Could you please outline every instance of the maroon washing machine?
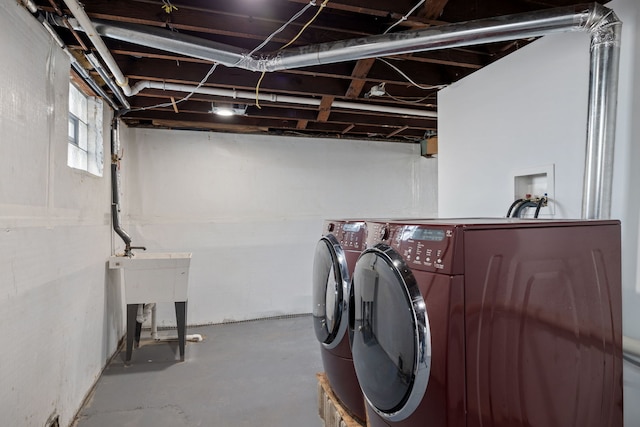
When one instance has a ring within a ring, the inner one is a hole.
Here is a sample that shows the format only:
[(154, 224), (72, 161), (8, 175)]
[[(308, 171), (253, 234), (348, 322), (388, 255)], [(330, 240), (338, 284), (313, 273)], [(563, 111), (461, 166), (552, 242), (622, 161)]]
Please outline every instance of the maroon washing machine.
[(368, 247), (358, 259), (353, 276), (354, 309), (353, 362), (364, 394), (370, 426), (489, 427), (619, 427), (623, 425), (622, 396), (620, 223), (616, 221), (495, 219), (468, 219), (394, 223), (368, 222)]
[(351, 288), (351, 278), (356, 261), (365, 247), (366, 230), (364, 221), (344, 220), (327, 220), (324, 224), (322, 237), (316, 247), (313, 268), (313, 317), (315, 333), (320, 344), (324, 369), (332, 389), (347, 410), (353, 415), (361, 420), (365, 419), (364, 399), (354, 369), (350, 346), (349, 327), (349, 300)]

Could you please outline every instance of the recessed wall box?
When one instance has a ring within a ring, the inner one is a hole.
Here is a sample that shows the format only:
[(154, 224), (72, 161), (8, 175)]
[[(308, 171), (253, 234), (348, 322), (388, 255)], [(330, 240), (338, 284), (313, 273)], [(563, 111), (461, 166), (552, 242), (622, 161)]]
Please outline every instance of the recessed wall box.
[(552, 216), (555, 214), (555, 201), (554, 197), (555, 181), (554, 164), (544, 166), (527, 168), (514, 172), (513, 177), (513, 200), (528, 198), (534, 199), (546, 196), (548, 198), (547, 205), (541, 208), (539, 217)]

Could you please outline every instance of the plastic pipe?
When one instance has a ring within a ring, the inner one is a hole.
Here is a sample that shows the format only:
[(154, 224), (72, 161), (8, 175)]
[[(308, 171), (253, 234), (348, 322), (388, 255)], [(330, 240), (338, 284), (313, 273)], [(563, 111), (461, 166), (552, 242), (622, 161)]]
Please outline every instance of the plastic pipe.
[(100, 35), (95, 29), (90, 19), (84, 10), (76, 0), (63, 0), (77, 21), (81, 28), (87, 35), (103, 60), (112, 73), (118, 85), (123, 88), (126, 95), (130, 89), (128, 84), (128, 80), (121, 71), (111, 53), (100, 36)]
[[(141, 81), (134, 85), (131, 91), (132, 95), (139, 93), (142, 89), (153, 89), (203, 94), (238, 99), (256, 100), (256, 92), (204, 87), (197, 88), (197, 86), (149, 81)], [(433, 111), (416, 109), (386, 106), (377, 104), (369, 104), (339, 101), (334, 101), (331, 107), (355, 110), (366, 111), (384, 112), (394, 114), (434, 118), (437, 118), (437, 112)], [(263, 101), (287, 103), (302, 105), (319, 106), (322, 100), (318, 99), (265, 93), (264, 93), (258, 93), (258, 100)]]

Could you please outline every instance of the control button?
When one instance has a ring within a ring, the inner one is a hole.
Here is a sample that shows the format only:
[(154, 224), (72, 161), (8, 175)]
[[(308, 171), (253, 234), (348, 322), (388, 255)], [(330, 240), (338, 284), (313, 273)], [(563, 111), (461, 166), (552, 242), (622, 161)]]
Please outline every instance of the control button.
[(335, 224), (334, 223), (330, 223), (327, 228), (327, 229), (329, 232), (333, 232), (335, 228)]
[(430, 262), (431, 261), (430, 257), (427, 257), (426, 260), (426, 262)]
[(442, 262), (442, 259), (438, 259), (437, 262), (439, 264), (443, 263)]

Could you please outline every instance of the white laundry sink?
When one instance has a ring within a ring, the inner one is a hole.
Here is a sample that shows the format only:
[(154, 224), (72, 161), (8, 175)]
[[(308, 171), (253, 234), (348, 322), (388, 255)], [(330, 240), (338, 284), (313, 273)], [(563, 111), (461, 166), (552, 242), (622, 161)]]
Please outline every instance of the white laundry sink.
[(109, 269), (124, 269), (125, 304), (136, 304), (156, 302), (176, 302), (187, 301), (189, 267), (192, 253), (136, 253), (133, 257), (119, 256), (110, 256), (109, 261)]

